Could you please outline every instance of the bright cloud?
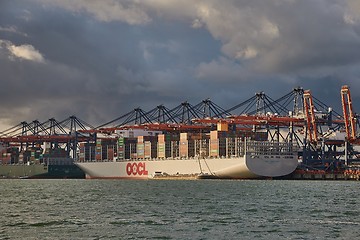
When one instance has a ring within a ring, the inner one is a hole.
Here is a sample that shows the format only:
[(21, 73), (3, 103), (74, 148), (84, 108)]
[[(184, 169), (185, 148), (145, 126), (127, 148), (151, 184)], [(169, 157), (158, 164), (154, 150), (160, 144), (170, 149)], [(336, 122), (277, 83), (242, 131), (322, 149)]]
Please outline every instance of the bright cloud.
[(17, 46), (13, 45), (9, 45), (8, 47), (9, 51), (13, 54), (13, 56), (24, 59), (37, 62), (44, 62), (44, 58), (41, 53), (37, 50), (31, 45), (23, 45)]
[(9, 58), (12, 59), (15, 57), (21, 59), (23, 59), (36, 62), (43, 62), (45, 61), (43, 55), (31, 45), (27, 44), (17, 46), (12, 43), (9, 41), (0, 39), (0, 49), (5, 49)]

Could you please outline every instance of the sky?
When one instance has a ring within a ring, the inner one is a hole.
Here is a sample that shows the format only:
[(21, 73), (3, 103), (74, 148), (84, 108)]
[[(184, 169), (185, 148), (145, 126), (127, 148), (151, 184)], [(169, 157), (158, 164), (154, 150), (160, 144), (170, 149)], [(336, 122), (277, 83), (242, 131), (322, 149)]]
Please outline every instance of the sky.
[(24, 121), (30, 122), (36, 119), (41, 122), (53, 117), (59, 121), (73, 115), (95, 126), (112, 120), (138, 107), (146, 111), (162, 104), (170, 109), (185, 101), (194, 105), (207, 98), (223, 108), (228, 109), (252, 97), (262, 91), (273, 99), (280, 98), (298, 86), (311, 90), (313, 95), (335, 109), (341, 109), (340, 87), (349, 84), (355, 111), (360, 108), (360, 32), (360, 1), (355, 0), (211, 0), (55, 0), (0, 0), (0, 131)]

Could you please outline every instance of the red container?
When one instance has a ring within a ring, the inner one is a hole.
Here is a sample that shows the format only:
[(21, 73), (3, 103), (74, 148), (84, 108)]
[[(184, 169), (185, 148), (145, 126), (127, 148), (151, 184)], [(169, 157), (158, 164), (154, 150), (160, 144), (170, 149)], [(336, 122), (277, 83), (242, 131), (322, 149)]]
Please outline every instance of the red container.
[(107, 154), (107, 159), (109, 160), (113, 160), (114, 158), (114, 150), (112, 149), (108, 149)]

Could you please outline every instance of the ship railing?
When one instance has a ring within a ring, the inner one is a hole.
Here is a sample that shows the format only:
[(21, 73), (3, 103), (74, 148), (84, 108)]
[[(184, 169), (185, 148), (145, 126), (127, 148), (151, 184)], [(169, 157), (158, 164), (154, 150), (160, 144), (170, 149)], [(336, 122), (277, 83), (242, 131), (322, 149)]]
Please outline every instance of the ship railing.
[(256, 142), (248, 141), (250, 142), (246, 142), (246, 153), (250, 155), (292, 155), (298, 152), (298, 149), (296, 145), (291, 143), (277, 142)]

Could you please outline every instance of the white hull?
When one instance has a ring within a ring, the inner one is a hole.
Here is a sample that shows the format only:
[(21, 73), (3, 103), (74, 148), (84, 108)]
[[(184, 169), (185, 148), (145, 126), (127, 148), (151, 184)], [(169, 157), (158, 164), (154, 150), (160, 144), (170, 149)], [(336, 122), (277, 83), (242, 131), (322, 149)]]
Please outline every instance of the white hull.
[(95, 178), (100, 179), (104, 178), (115, 179), (145, 179), (152, 178), (157, 175), (168, 176), (195, 175), (205, 174), (219, 178), (245, 179), (271, 177), (277, 177), (287, 175), (293, 172), (296, 168), (298, 163), (296, 155), (246, 155), (245, 157), (227, 158), (186, 159), (169, 159), (163, 160), (159, 159), (153, 160), (120, 161), (96, 162), (79, 162), (75, 163), (86, 173), (87, 178)]

